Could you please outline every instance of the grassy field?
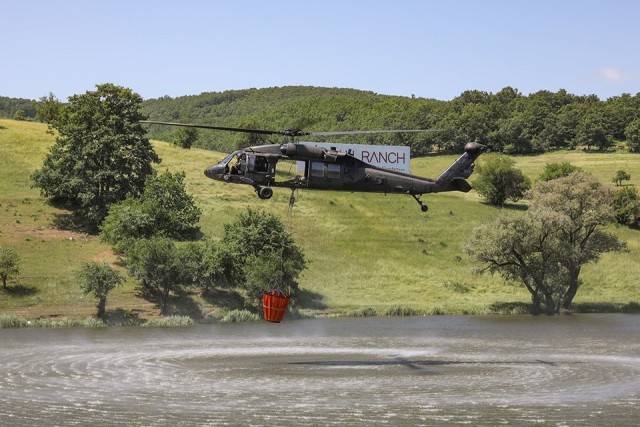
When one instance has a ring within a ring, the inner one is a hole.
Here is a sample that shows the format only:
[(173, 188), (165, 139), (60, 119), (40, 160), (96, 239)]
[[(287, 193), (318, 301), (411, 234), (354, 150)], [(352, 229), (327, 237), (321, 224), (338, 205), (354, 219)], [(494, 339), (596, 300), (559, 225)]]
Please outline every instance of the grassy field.
[[(309, 265), (302, 277), (302, 312), (308, 314), (355, 314), (374, 311), (379, 314), (404, 308), (421, 313), (485, 313), (529, 302), (529, 293), (517, 285), (506, 283), (498, 276), (477, 276), (470, 273), (474, 265), (461, 249), (473, 228), (494, 218), (501, 210), (482, 204), (476, 192), (440, 194), (423, 198), (431, 209), (424, 215), (413, 200), (407, 196), (309, 191), (300, 192), (295, 207), (288, 211), (289, 191), (277, 188), (274, 197), (267, 201), (258, 200), (251, 187), (211, 181), (202, 172), (205, 167), (223, 158), (225, 154), (196, 149), (184, 150), (163, 142), (153, 142), (162, 160), (158, 170), (185, 171), (187, 188), (202, 210), (201, 227), (207, 237), (216, 240), (221, 237), (224, 225), (247, 207), (260, 208), (278, 214), (305, 252)], [(73, 274), (87, 260), (106, 261), (121, 269), (112, 251), (95, 236), (55, 229), (52, 225), (56, 219), (69, 214), (45, 203), (30, 185), (29, 176), (40, 165), (55, 137), (46, 133), (47, 125), (0, 119), (0, 244), (13, 246), (21, 255), (21, 274), (8, 291), (0, 291), (0, 314), (14, 314), (28, 318), (89, 316), (95, 312), (95, 300), (82, 295)], [(598, 264), (585, 267), (582, 277), (584, 284), (574, 302), (585, 306), (606, 307), (640, 301), (640, 232), (613, 226), (611, 230), (628, 243), (629, 253), (607, 254)], [(640, 185), (640, 156), (625, 153), (592, 153), (573, 151), (514, 158), (519, 168), (534, 181), (546, 163), (568, 161), (594, 174), (608, 185), (618, 168), (631, 174), (633, 185)], [(145, 318), (158, 316), (153, 304), (136, 296), (133, 281), (128, 282), (109, 294), (107, 309), (114, 313), (135, 314)], [(214, 301), (206, 302), (194, 295), (175, 300), (174, 313), (206, 316), (219, 310)], [(415, 159), (412, 163), (413, 173), (435, 177), (454, 160), (455, 155)], [(518, 212), (523, 206), (507, 207), (508, 212)]]

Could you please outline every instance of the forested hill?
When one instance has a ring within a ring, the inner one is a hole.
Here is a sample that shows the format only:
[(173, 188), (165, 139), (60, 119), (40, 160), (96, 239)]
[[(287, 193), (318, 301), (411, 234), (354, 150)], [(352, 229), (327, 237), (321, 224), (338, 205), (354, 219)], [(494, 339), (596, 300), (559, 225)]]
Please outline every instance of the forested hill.
[[(552, 92), (543, 90), (526, 96), (508, 86), (496, 93), (471, 90), (462, 93), (451, 101), (382, 95), (371, 92), (347, 89), (292, 86), (204, 93), (199, 95), (145, 100), (143, 109), (151, 120), (171, 121), (222, 126), (277, 130), (295, 128), (312, 131), (394, 129), (435, 129), (432, 133), (409, 134), (363, 135), (343, 137), (346, 142), (399, 145), (410, 145), (414, 157), (433, 151), (460, 152), (467, 141), (477, 139), (494, 150), (514, 154), (541, 152), (551, 149), (582, 146), (603, 150), (628, 140), (631, 151), (640, 151), (640, 93), (634, 96), (627, 94), (603, 100), (594, 95), (586, 96), (573, 95), (563, 90)], [(198, 146), (224, 151), (265, 142), (254, 135), (200, 130)], [(149, 132), (152, 138), (172, 141), (177, 129), (152, 125)]]
[(0, 96), (0, 117), (22, 119), (30, 119), (35, 117), (35, 102), (32, 100), (21, 98), (12, 98)]
[[(287, 87), (210, 92), (198, 95), (173, 98), (168, 97), (146, 100), (143, 105), (143, 110), (150, 120), (161, 120), (222, 126), (276, 130), (294, 128), (312, 131), (391, 129), (417, 129), (431, 128), (434, 122), (430, 113), (447, 105), (441, 101), (382, 95), (371, 92), (348, 89), (291, 86)], [(198, 146), (226, 151), (245, 145), (262, 143), (253, 135), (200, 130)], [(394, 143), (403, 145), (412, 143), (410, 139), (404, 139), (405, 135), (388, 136), (378, 135), (374, 137), (349, 137), (349, 141), (366, 142), (382, 144)], [(152, 126), (149, 134), (153, 138), (171, 141), (177, 129), (158, 126)]]

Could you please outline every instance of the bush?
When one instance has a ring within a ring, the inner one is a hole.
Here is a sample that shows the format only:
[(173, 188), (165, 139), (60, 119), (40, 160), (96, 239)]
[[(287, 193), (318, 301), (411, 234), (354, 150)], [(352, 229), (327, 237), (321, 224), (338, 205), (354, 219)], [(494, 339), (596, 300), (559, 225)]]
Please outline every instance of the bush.
[(353, 317), (373, 317), (377, 315), (377, 312), (375, 308), (371, 307), (363, 307), (352, 311), (348, 313), (348, 316)]
[(32, 325), (28, 320), (18, 316), (11, 314), (0, 314), (0, 328), (11, 328), (28, 327)]
[(522, 198), (526, 192), (531, 187), (530, 180), (518, 169), (514, 168), (515, 162), (511, 159), (505, 156), (488, 156), (484, 163), (477, 165), (478, 178), (473, 183), (474, 187), (483, 197), (485, 201), (495, 206), (503, 206), (507, 200), (511, 200), (515, 202)]
[(247, 322), (256, 321), (261, 318), (256, 314), (244, 309), (240, 310), (236, 309), (228, 312), (224, 314), (220, 321), (224, 323), (228, 323)]
[(225, 276), (230, 284), (240, 289), (244, 294), (246, 308), (258, 312), (261, 306), (263, 292), (274, 289), (278, 289), (295, 298), (298, 289), (298, 278), (306, 264), (302, 250), (295, 243), (292, 237), (286, 230), (280, 218), (273, 214), (258, 210), (248, 209), (239, 215), (235, 222), (225, 225), (225, 232), (219, 248), (220, 261), (224, 271)]
[(173, 144), (186, 149), (190, 149), (197, 140), (199, 135), (197, 129), (190, 127), (180, 127), (176, 132), (175, 138)]
[(123, 252), (125, 248), (129, 246), (131, 239), (149, 238), (158, 235), (179, 239), (188, 239), (194, 236), (199, 229), (197, 225), (201, 212), (190, 195), (186, 192), (184, 181), (185, 176), (184, 172), (173, 174), (167, 171), (160, 175), (154, 173), (146, 179), (143, 195), (138, 199), (129, 198), (118, 204), (111, 207), (108, 214), (101, 227), (101, 238), (106, 242), (112, 244), (118, 252)]
[(2, 282), (3, 289), (7, 289), (7, 282), (10, 277), (19, 274), (19, 267), (20, 257), (17, 252), (13, 248), (0, 246), (0, 279)]
[(138, 281), (140, 294), (144, 297), (156, 300), (162, 314), (166, 313), (167, 305), (171, 292), (180, 290), (189, 280), (186, 268), (189, 264), (184, 262), (182, 254), (176, 247), (172, 240), (162, 237), (155, 237), (151, 239), (142, 239), (137, 241), (127, 251), (126, 261), (129, 274)]
[(405, 306), (392, 306), (387, 309), (384, 314), (386, 316), (413, 316), (419, 314), (416, 310), (410, 308)]
[(615, 218), (619, 224), (634, 228), (640, 228), (640, 198), (637, 191), (634, 187), (624, 187), (617, 191), (614, 196), (613, 206)]
[(544, 169), (542, 173), (539, 178), (542, 181), (550, 181), (550, 180), (568, 176), (570, 174), (576, 171), (580, 171), (582, 169), (578, 167), (573, 165), (568, 162), (563, 162), (561, 163), (550, 163), (546, 164)]

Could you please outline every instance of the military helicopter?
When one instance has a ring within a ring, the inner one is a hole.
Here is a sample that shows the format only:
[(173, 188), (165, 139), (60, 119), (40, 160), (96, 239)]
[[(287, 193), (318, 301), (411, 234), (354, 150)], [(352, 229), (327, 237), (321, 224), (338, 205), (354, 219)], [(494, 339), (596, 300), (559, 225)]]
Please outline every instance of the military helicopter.
[[(385, 130), (330, 132), (308, 132), (297, 129), (275, 130), (250, 129), (144, 120), (140, 123), (176, 126), (270, 135), (280, 135), (289, 138), (289, 142), (248, 147), (232, 152), (220, 162), (206, 168), (203, 174), (212, 179), (230, 183), (251, 185), (260, 199), (271, 199), (274, 187), (282, 187), (292, 189), (290, 204), (295, 203), (294, 192), (298, 189), (313, 189), (337, 191), (380, 193), (387, 194), (405, 194), (414, 198), (423, 212), (427, 212), (428, 206), (420, 199), (424, 194), (455, 191), (468, 192), (472, 188), (466, 180), (473, 171), (475, 161), (486, 147), (475, 140), (466, 144), (462, 155), (435, 179), (428, 178), (383, 168), (360, 160), (349, 153), (298, 142), (294, 139), (304, 136), (332, 136), (362, 134), (427, 132), (431, 130)], [(281, 180), (277, 179), (276, 171), (279, 161), (291, 160), (303, 163), (300, 173)]]

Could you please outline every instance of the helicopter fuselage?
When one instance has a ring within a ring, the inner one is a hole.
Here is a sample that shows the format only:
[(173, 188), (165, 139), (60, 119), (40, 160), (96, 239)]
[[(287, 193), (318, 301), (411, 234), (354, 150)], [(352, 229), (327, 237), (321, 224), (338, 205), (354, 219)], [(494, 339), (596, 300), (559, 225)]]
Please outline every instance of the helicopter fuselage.
[[(205, 175), (213, 179), (230, 183), (252, 185), (260, 198), (267, 199), (273, 195), (271, 187), (282, 187), (294, 189), (302, 188), (337, 191), (410, 194), (426, 210), (418, 197), (423, 194), (450, 191), (469, 191), (471, 187), (466, 180), (473, 171), (473, 163), (482, 151), (483, 146), (475, 142), (469, 142), (465, 148), (465, 153), (436, 179), (427, 178), (382, 168), (364, 162), (346, 153), (331, 151), (318, 147), (291, 143), (282, 145), (274, 144), (246, 148), (232, 153), (221, 162), (211, 166), (205, 170)], [(295, 176), (279, 179), (276, 173), (278, 162), (284, 160), (292, 160), (304, 165)]]

